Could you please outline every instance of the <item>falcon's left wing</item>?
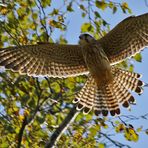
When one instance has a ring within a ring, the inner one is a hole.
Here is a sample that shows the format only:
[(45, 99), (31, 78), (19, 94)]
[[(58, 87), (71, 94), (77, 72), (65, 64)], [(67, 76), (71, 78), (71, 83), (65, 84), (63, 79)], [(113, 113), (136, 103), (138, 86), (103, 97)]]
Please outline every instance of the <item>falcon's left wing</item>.
[(148, 46), (148, 13), (138, 16), (132, 16), (127, 18), (121, 22), (105, 36), (99, 40), (98, 41), (102, 46), (109, 59), (111, 63), (111, 65), (113, 65), (120, 62), (124, 60), (128, 57), (130, 57), (141, 51), (144, 47)]

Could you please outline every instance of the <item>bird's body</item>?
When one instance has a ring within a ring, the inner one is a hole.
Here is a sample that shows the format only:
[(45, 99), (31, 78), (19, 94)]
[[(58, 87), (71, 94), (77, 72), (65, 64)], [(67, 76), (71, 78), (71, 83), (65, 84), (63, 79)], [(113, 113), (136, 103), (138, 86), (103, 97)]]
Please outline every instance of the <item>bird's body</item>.
[[(98, 86), (98, 87), (102, 87), (103, 85), (112, 81), (112, 76), (110, 63), (107, 57), (107, 56), (104, 51), (100, 44), (99, 45), (95, 39), (94, 40), (89, 42), (90, 41), (83, 46), (82, 44), (82, 53), (86, 64), (87, 62), (87, 65), (86, 65), (89, 71), (95, 80)], [(87, 36), (89, 35), (87, 34), (83, 34)]]
[(45, 43), (34, 45), (28, 45), (16, 47), (12, 47), (0, 49), (0, 65), (4, 66), (8, 69), (19, 72), (22, 74), (24, 73), (30, 76), (35, 75), (45, 75), (51, 77), (60, 77), (58, 78), (87, 74), (88, 78), (84, 86), (80, 92), (75, 96), (74, 103), (77, 103), (77, 109), (87, 113), (93, 109), (98, 116), (101, 112), (105, 117), (109, 111), (111, 115), (120, 114), (120, 109), (119, 105), (121, 104), (125, 107), (129, 107), (130, 104), (134, 104), (135, 100), (129, 91), (133, 91), (139, 94), (143, 93), (142, 92), (142, 87), (144, 84), (140, 79), (139, 81), (140, 75), (139, 74), (122, 69), (117, 67), (116, 64), (132, 56), (141, 51), (144, 47), (148, 46), (148, 13), (135, 17), (133, 16), (124, 20), (120, 23), (112, 30), (106, 35), (102, 39), (96, 40), (88, 34), (84, 34), (80, 35), (80, 45), (64, 45), (49, 43)]

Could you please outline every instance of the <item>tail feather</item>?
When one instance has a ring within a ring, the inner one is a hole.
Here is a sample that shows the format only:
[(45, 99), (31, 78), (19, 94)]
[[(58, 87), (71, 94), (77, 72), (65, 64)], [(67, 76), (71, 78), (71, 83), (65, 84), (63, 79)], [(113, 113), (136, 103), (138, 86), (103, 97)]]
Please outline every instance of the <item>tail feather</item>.
[(118, 97), (118, 103), (123, 105), (123, 107), (129, 107), (129, 104), (127, 103), (128, 101), (132, 96), (126, 88), (121, 84), (117, 82), (114, 82), (113, 89), (112, 89), (116, 97), (117, 99)]
[(107, 94), (104, 88), (102, 89), (97, 89), (96, 95), (94, 101), (94, 106), (95, 114), (98, 115), (98, 112), (104, 114), (102, 115), (107, 116), (108, 112), (107, 98)]
[(102, 87), (98, 87), (97, 83), (96, 83), (94, 78), (90, 75), (89, 75), (88, 79), (85, 84), (81, 91), (77, 94), (75, 100), (74, 98), (73, 103), (77, 103), (78, 104), (77, 107), (78, 110), (83, 110), (83, 113), (87, 114), (87, 113), (93, 109), (96, 115), (98, 115), (102, 114), (103, 116), (107, 116), (109, 112), (113, 116), (117, 114), (118, 116), (120, 113), (120, 109), (119, 105), (122, 104), (122, 106), (127, 108), (130, 107), (130, 104), (135, 104), (136, 101), (130, 92), (130, 90), (134, 91), (138, 93), (142, 93), (142, 87), (144, 83), (140, 80), (138, 79), (142, 76), (141, 75), (123, 70), (118, 68), (112, 67), (113, 81), (108, 84), (106, 84), (103, 86)]
[(118, 100), (116, 99), (118, 99), (115, 95), (112, 89), (113, 89), (113, 88), (112, 84), (110, 84), (107, 86), (110, 92), (110, 98), (112, 98), (108, 100), (108, 104), (110, 105), (110, 113), (113, 117), (116, 113), (117, 114), (119, 115), (120, 114), (120, 110)]
[(81, 91), (77, 94), (75, 100), (74, 98), (73, 103), (78, 103), (77, 108), (78, 110), (82, 110), (83, 108), (83, 113), (85, 114), (87, 113), (92, 109), (95, 96), (96, 92), (96, 85), (94, 79), (90, 76), (86, 82), (84, 86)]
[(131, 90), (139, 94), (141, 94), (143, 91), (142, 86), (144, 86), (144, 84), (141, 80), (137, 79), (141, 77), (141, 76), (140, 74), (134, 73), (124, 70), (122, 70), (118, 68), (112, 68), (113, 72), (114, 76), (115, 74), (116, 80), (117, 78), (121, 81), (119, 82), (122, 83), (126, 88), (127, 89)]

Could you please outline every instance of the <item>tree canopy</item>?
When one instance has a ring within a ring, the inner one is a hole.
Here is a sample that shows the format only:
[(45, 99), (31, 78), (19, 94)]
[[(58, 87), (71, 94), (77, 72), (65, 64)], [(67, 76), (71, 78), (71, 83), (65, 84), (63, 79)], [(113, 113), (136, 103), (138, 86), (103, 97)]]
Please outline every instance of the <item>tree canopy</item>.
[[(86, 76), (72, 77), (64, 79), (41, 77), (30, 77), (26, 75), (22, 75), (8, 70), (1, 69), (0, 76), (0, 133), (1, 137), (0, 140), (0, 147), (4, 148), (7, 147), (23, 147), (27, 148), (32, 147), (44, 147), (54, 132), (63, 121), (69, 112), (73, 107), (72, 100), (74, 99), (74, 95), (81, 89), (85, 82), (87, 77)], [(133, 13), (126, 2), (119, 3), (107, 0), (93, 0), (95, 1), (87, 0), (63, 0), (60, 4), (56, 5), (57, 1), (49, 0), (11, 0), (9, 1), (4, 1), (0, 2), (0, 48), (11, 46), (25, 45), (28, 44), (35, 44), (38, 42), (53, 42), (53, 34), (58, 31), (57, 43), (66, 44), (69, 42), (65, 37), (66, 32), (68, 31), (69, 19), (72, 13), (76, 13), (78, 7), (79, 9), (81, 18), (86, 20), (81, 26), (81, 32), (88, 32), (96, 38), (100, 38), (106, 34), (110, 29), (109, 23), (103, 18), (99, 12), (107, 9), (111, 10), (113, 14), (121, 10), (125, 13)], [(126, 144), (126, 140), (134, 142), (137, 142), (139, 137), (139, 133), (148, 134), (148, 130), (140, 124), (138, 128), (136, 128), (129, 122), (136, 120), (148, 119), (148, 114), (139, 117), (131, 116), (124, 116), (112, 118), (112, 117), (94, 117), (92, 112), (87, 115), (79, 113), (75, 120), (62, 135), (57, 144), (58, 147), (97, 147), (102, 148), (111, 146), (118, 147), (123, 147), (125, 146), (130, 147)], [(118, 65), (133, 71), (133, 64), (126, 61)], [(122, 134), (125, 138), (125, 142), (116, 141), (113, 137), (117, 134)], [(134, 57), (136, 61), (141, 61), (141, 54), (138, 54)]]

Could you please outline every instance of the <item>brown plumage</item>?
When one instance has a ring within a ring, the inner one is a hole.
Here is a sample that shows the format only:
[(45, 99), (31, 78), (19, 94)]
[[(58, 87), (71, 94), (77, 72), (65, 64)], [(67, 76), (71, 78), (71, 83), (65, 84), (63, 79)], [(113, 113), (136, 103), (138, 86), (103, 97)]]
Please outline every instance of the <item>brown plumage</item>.
[(95, 114), (98, 115), (103, 114), (101, 115), (107, 116), (110, 111), (111, 116), (112, 115), (120, 114), (120, 103), (124, 107), (128, 108), (130, 104), (135, 104), (135, 100), (129, 91), (133, 91), (139, 94), (143, 93), (142, 92), (142, 87), (144, 84), (140, 79), (139, 81), (140, 75), (135, 73), (130, 72), (123, 69), (117, 68), (115, 64), (121, 62), (127, 58), (132, 56), (141, 51), (144, 47), (148, 46), (148, 13), (136, 17), (134, 16), (128, 18), (124, 20), (120, 23), (105, 36), (99, 40), (95, 40), (91, 35), (85, 34), (80, 35), (80, 45), (62, 45), (50, 43), (43, 43), (35, 45), (28, 45), (16, 47), (12, 47), (0, 49), (0, 65), (4, 66), (8, 69), (19, 72), (23, 75), (25, 73), (30, 76), (37, 75), (45, 75), (51, 77), (59, 77), (59, 78), (72, 76), (76, 76), (84, 74), (88, 74), (88, 78), (84, 86), (80, 92), (76, 96), (73, 102), (78, 104), (77, 107), (78, 110), (83, 110), (84, 113), (88, 113), (89, 111), (94, 110)]
[(62, 77), (75, 76), (88, 73), (88, 71), (83, 60), (82, 61), (83, 57), (81, 51), (81, 47), (77, 45), (62, 45), (50, 43), (45, 43), (47, 44), (32, 45), (20, 46), (16, 47), (12, 47), (0, 49), (0, 65), (4, 66), (8, 69), (12, 69), (11, 70), (20, 72), (22, 74), (24, 73), (30, 76), (35, 75), (46, 75), (50, 77), (57, 77), (61, 78)]
[(119, 104), (122, 104), (122, 106), (127, 108), (131, 104), (135, 104), (135, 100), (133, 96), (131, 95), (130, 91), (133, 91), (139, 94), (143, 93), (142, 92), (142, 87), (144, 84), (140, 79), (139, 81), (140, 75), (138, 74), (126, 71), (125, 70), (113, 67), (112, 66), (111, 72), (112, 70), (113, 80), (113, 81), (109, 83), (105, 84), (101, 87), (98, 87), (96, 82), (94, 78), (90, 75), (87, 81), (82, 89), (77, 95), (73, 102), (74, 103), (78, 103), (77, 109), (79, 110), (83, 109), (84, 114), (85, 113), (87, 113), (93, 108), (94, 110), (96, 115), (100, 114), (101, 112), (105, 117), (109, 111), (111, 115), (120, 114), (120, 109)]

